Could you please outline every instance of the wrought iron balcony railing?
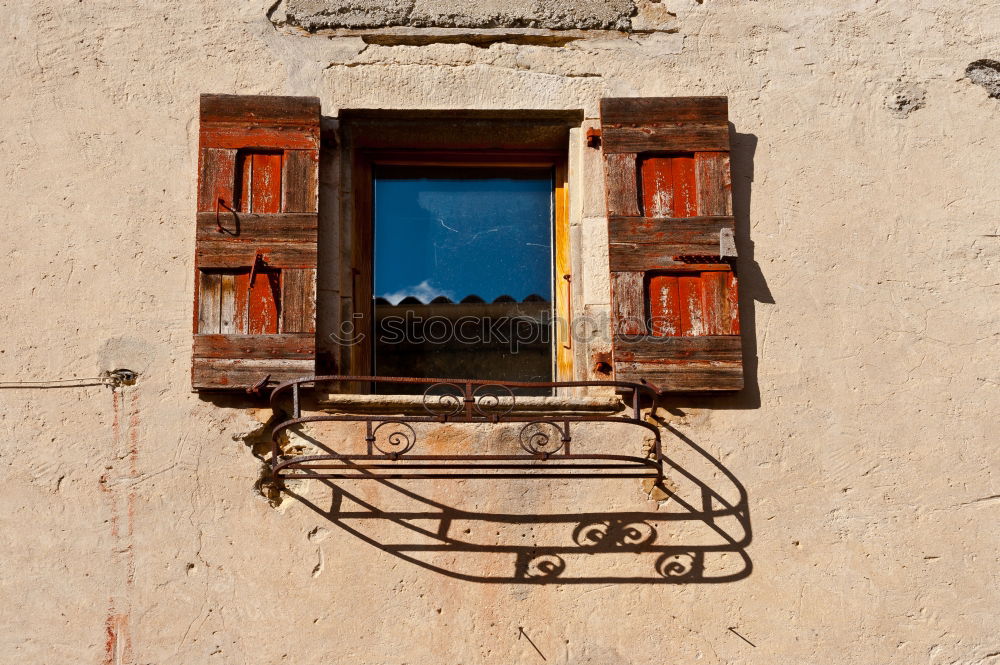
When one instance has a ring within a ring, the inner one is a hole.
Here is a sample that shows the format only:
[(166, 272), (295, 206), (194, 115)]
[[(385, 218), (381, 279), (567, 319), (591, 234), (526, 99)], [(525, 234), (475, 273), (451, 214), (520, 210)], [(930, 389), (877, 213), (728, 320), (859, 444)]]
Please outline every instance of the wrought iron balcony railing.
[[(273, 426), (271, 466), (273, 480), (278, 483), (291, 479), (528, 478), (652, 478), (658, 483), (663, 479), (663, 459), (659, 428), (641, 418), (643, 398), (654, 401), (658, 393), (648, 384), (607, 381), (555, 382), (515, 382), (338, 375), (305, 377), (278, 385), (271, 393), (270, 402), (275, 414), (289, 414), (281, 403), (291, 398), (290, 416)], [(419, 404), (424, 410), (417, 415), (388, 416), (327, 414), (302, 416), (302, 388), (325, 384), (341, 384), (373, 381), (380, 385), (426, 386)], [(422, 446), (418, 436), (419, 425), (431, 423), (490, 423), (518, 428), (517, 443), (508, 454), (487, 453), (470, 450), (456, 454), (434, 453), (432, 446)], [(518, 392), (580, 387), (612, 387), (623, 397), (625, 414), (544, 415), (544, 411), (531, 412), (518, 403)], [(362, 423), (365, 436), (355, 441), (337, 439), (336, 447), (318, 441), (314, 442), (325, 454), (294, 456), (283, 454), (280, 443), (288, 431), (317, 423)], [(579, 427), (591, 423), (627, 424), (647, 430), (653, 442), (644, 452), (638, 442), (624, 443), (612, 437), (587, 437), (586, 446), (575, 446), (573, 438)], [(601, 450), (595, 450), (595, 438), (600, 438)]]

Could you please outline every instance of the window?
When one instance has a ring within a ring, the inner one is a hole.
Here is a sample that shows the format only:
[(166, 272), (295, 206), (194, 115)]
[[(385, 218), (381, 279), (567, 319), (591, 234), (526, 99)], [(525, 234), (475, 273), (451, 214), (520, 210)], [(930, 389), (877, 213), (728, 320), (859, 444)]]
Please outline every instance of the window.
[(553, 372), (552, 333), (553, 253), (553, 169), (549, 167), (509, 167), (477, 164), (469, 166), (376, 165), (373, 176), (374, 373), (379, 376), (456, 377), (526, 381), (552, 381)]
[[(568, 319), (570, 283), (567, 159), (570, 122), (563, 117), (543, 117), (539, 120), (448, 117), (425, 114), (399, 114), (388, 118), (386, 112), (347, 112), (343, 130), (346, 175), (354, 202), (352, 234), (345, 242), (352, 248), (349, 278), (359, 341), (348, 349), (350, 374), (361, 375), (484, 379), (502, 381), (556, 381), (571, 378), (571, 347), (564, 322)], [(351, 392), (408, 392), (402, 384), (365, 385), (351, 386)]]

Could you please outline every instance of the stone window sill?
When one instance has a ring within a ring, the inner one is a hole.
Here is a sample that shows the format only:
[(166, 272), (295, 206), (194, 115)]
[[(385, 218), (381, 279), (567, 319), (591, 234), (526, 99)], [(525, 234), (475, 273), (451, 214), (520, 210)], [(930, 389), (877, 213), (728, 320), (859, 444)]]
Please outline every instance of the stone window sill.
[[(422, 395), (368, 395), (324, 393), (317, 395), (317, 409), (329, 414), (358, 415), (427, 415)], [(518, 396), (511, 413), (521, 416), (536, 414), (547, 417), (563, 415), (615, 415), (629, 408), (619, 397), (610, 392), (602, 395), (574, 396)]]

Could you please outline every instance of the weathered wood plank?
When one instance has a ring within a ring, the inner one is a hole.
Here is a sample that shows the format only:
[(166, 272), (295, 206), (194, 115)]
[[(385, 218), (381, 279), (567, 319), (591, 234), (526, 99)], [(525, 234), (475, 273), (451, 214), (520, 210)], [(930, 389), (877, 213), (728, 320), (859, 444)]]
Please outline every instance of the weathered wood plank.
[(703, 391), (740, 390), (743, 386), (742, 353), (740, 336), (727, 336), (673, 337), (646, 337), (636, 340), (618, 337), (614, 341), (614, 360), (616, 376), (619, 380), (635, 381), (645, 379), (657, 385), (661, 390), (674, 391)]
[(213, 212), (198, 212), (196, 235), (197, 241), (213, 241), (265, 243), (280, 242), (284, 243), (309, 242), (316, 243), (318, 236), (318, 219), (316, 213), (299, 213), (259, 214), (222, 211), (218, 216)]
[(259, 214), (271, 214), (281, 212), (282, 192), (282, 152), (255, 152), (252, 156), (251, 188), (249, 194), (250, 211)]
[(681, 325), (679, 287), (678, 277), (674, 275), (657, 275), (650, 278), (648, 287), (650, 316), (650, 333), (655, 336), (677, 336), (681, 334)]
[[(669, 270), (683, 268), (694, 271), (694, 266), (675, 259), (674, 257), (687, 255), (712, 256), (718, 253), (717, 243), (712, 252), (704, 251), (704, 246), (688, 244), (679, 245), (661, 244), (618, 243), (614, 242), (609, 244), (609, 264), (611, 272), (630, 272), (656, 270)], [(720, 263), (709, 268), (715, 270), (730, 270), (727, 264)], [(697, 264), (701, 270), (703, 264)]]
[(194, 357), (192, 364), (192, 384), (195, 389), (228, 389), (249, 387), (268, 375), (275, 381), (285, 381), (304, 376), (309, 376), (315, 374), (315, 362), (313, 358), (293, 359), (221, 359)]
[(200, 115), (202, 123), (232, 122), (265, 125), (283, 125), (296, 124), (307, 125), (318, 124), (321, 109), (320, 100), (316, 97), (275, 96), (267, 95), (243, 95), (201, 94), (200, 99)]
[(238, 150), (236, 161), (236, 187), (231, 211), (238, 211), (242, 214), (251, 214), (251, 209), (253, 166), (254, 151)]
[(640, 187), (640, 196), (642, 204), (641, 213), (644, 217), (670, 218), (678, 216), (674, 214), (674, 193), (673, 170), (671, 166), (672, 158), (659, 156), (640, 159), (638, 168)]
[(218, 209), (225, 210), (225, 206), (233, 207), (235, 178), (235, 168), (237, 151), (232, 149), (204, 148), (200, 152), (200, 166), (197, 207), (198, 211), (214, 211)]
[(726, 275), (726, 280), (725, 295), (726, 299), (725, 308), (725, 316), (727, 323), (726, 330), (726, 334), (736, 335), (740, 335), (740, 322), (738, 300), (738, 280), (735, 272), (731, 272)]
[(696, 246), (700, 251), (687, 253), (703, 255), (717, 255), (719, 247), (719, 233), (723, 228), (735, 231), (734, 217), (692, 217), (681, 219), (654, 217), (609, 217), (609, 237), (612, 242), (623, 243), (654, 244), (680, 244)]
[(297, 269), (284, 269), (281, 275), (281, 308), (280, 333), (301, 332), (303, 301), (304, 297), (302, 281), (303, 274), (307, 270)]
[(670, 161), (673, 178), (673, 188), (674, 188), (672, 217), (677, 218), (697, 217), (695, 156), (674, 156)]
[(273, 214), (281, 212), (281, 195), (283, 155), (281, 151), (240, 150), (237, 157), (237, 174), (238, 188), (235, 194), (236, 204), (232, 207), (242, 213)]
[(246, 311), (246, 326), (238, 331), (253, 335), (277, 334), (279, 330), (279, 314), (281, 306), (281, 288), (280, 284), (281, 276), (281, 271), (275, 269), (258, 267), (253, 274), (253, 281), (249, 280), (250, 275), (246, 274)]
[(244, 269), (235, 273), (235, 310), (233, 334), (248, 335), (275, 334), (279, 332), (280, 294), (280, 269), (258, 266), (254, 271), (252, 285), (250, 281), (250, 269)]
[(284, 156), (283, 193), (282, 210), (286, 212), (308, 212), (315, 213), (318, 209), (318, 165), (319, 155), (317, 150), (286, 150)]
[(694, 155), (675, 155), (673, 156), (654, 156), (641, 159), (639, 165), (641, 196), (643, 205), (642, 214), (648, 217), (687, 218), (696, 216), (696, 188), (695, 159)]
[(198, 313), (198, 321), (197, 332), (202, 334), (217, 333), (221, 331), (220, 317), (221, 313), (221, 287), (222, 275), (216, 272), (209, 272), (199, 271)]
[(729, 327), (725, 314), (726, 307), (725, 288), (727, 273), (717, 272), (707, 272), (700, 275), (702, 295), (702, 320), (704, 327), (705, 335), (728, 335)]
[(621, 154), (611, 155), (605, 154), (604, 158), (606, 197), (606, 205), (610, 216), (636, 217), (640, 215), (638, 191), (637, 168), (637, 154)]
[(659, 123), (686, 122), (719, 123), (726, 124), (728, 120), (728, 98), (724, 96), (676, 97), (606, 98), (601, 100), (600, 114), (603, 125), (647, 125)]
[(259, 359), (272, 359), (276, 357), (287, 359), (312, 359), (316, 347), (314, 333), (295, 333), (295, 334), (259, 335), (224, 335), (218, 334), (196, 335), (194, 339), (193, 357), (205, 358), (232, 359), (236, 358)]
[(738, 362), (727, 364), (715, 364), (680, 363), (669, 365), (662, 365), (642, 363), (614, 362), (616, 380), (637, 382), (644, 379), (652, 383), (665, 392), (695, 392), (738, 391), (744, 388), (743, 366)]
[(234, 334), (238, 332), (237, 311), (237, 296), (236, 281), (237, 275), (233, 273), (223, 273), (221, 276), (220, 295), (220, 320), (219, 333), (224, 334)]
[(730, 159), (728, 152), (701, 152), (695, 154), (697, 181), (697, 214), (702, 216), (725, 215), (732, 215), (732, 207)]
[[(730, 288), (735, 288), (735, 279), (732, 273), (727, 271), (699, 271), (692, 274), (674, 273), (666, 275), (655, 275), (649, 279), (649, 305), (651, 320), (650, 326), (651, 334), (658, 336), (670, 336), (721, 335), (738, 334), (738, 314), (734, 316), (735, 299), (730, 292)], [(737, 332), (732, 334), (735, 319)]]
[(316, 271), (312, 269), (287, 269), (282, 271), (282, 331), (286, 333), (311, 333), (315, 331)]
[(215, 148), (241, 149), (245, 148), (264, 149), (319, 149), (319, 127), (299, 126), (249, 126), (238, 124), (213, 124), (202, 126), (200, 133), (200, 144), (204, 149)]
[(683, 362), (736, 362), (742, 359), (742, 345), (740, 337), (736, 335), (684, 337), (680, 336), (660, 337), (650, 335), (634, 338), (616, 335), (614, 339), (615, 349), (615, 359), (624, 362), (657, 363), (665, 364)]
[(695, 152), (700, 151), (729, 151), (729, 132), (728, 125), (722, 125), (691, 123), (679, 123), (675, 125), (663, 125), (636, 127), (602, 127), (602, 149), (606, 156), (612, 154), (666, 151)]
[(685, 275), (678, 278), (681, 326), (681, 336), (702, 336), (706, 334), (706, 328), (703, 316), (703, 286), (700, 276)]
[(227, 331), (233, 334), (247, 335), (249, 326), (248, 319), (249, 312), (248, 309), (249, 296), (248, 289), (250, 270), (248, 266), (242, 269), (234, 272), (234, 323), (231, 331)]
[(631, 335), (640, 335), (645, 333), (645, 310), (643, 280), (644, 276), (642, 272), (619, 272), (611, 274), (611, 295), (612, 329), (616, 334)]
[(265, 263), (272, 267), (289, 268), (315, 268), (317, 261), (317, 248), (315, 243), (277, 243), (233, 242), (229, 240), (206, 241), (198, 242), (196, 249), (196, 260), (201, 268), (248, 268), (253, 265), (256, 254), (260, 252)]

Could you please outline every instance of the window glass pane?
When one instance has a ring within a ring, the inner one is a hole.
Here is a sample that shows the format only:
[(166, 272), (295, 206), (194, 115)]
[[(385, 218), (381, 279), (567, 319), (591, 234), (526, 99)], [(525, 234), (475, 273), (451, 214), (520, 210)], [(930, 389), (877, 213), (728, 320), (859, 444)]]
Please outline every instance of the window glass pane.
[[(374, 369), (379, 375), (550, 381), (552, 374), (551, 334), (553, 187), (552, 169), (502, 169), (467, 167), (377, 167), (374, 184), (374, 283), (376, 330)], [(394, 388), (380, 387), (380, 392), (402, 392)]]

